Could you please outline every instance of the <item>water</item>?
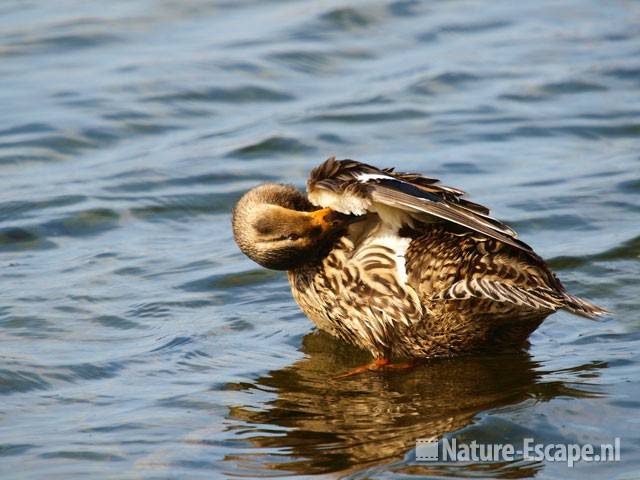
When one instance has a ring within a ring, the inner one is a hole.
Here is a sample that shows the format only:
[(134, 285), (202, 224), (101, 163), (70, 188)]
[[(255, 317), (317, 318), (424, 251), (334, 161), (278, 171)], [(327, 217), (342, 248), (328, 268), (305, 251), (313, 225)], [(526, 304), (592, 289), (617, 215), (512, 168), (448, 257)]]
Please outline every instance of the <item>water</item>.
[[(640, 5), (626, 1), (507, 2), (327, 1), (120, 1), (108, 2), (66, 1), (4, 1), (0, 7), (0, 276), (0, 472), (3, 479), (131, 478), (136, 479), (308, 476), (388, 479), (438, 477), (636, 478), (640, 467), (639, 398), (640, 336)], [(514, 227), (556, 269), (568, 289), (616, 312), (598, 323), (560, 313), (550, 317), (532, 337), (528, 352), (440, 361), (406, 372), (365, 375), (337, 382), (330, 378), (369, 358), (313, 330), (291, 298), (284, 274), (259, 269), (236, 249), (230, 232), (230, 210), (243, 191), (265, 180), (302, 184), (311, 168), (332, 154), (435, 176), (464, 189)], [(622, 462), (566, 467), (553, 461), (444, 465), (415, 461), (415, 438), (442, 436), (513, 443), (529, 436), (545, 442), (607, 443), (621, 436)]]

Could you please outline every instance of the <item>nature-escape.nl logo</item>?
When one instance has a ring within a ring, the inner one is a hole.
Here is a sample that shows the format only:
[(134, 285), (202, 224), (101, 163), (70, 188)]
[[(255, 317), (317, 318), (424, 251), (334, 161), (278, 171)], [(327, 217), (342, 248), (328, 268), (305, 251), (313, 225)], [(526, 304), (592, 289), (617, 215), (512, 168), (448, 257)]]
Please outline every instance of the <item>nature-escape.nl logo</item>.
[(443, 438), (439, 441), (430, 439), (417, 439), (416, 444), (416, 460), (432, 462), (509, 462), (518, 460), (531, 461), (564, 462), (569, 467), (573, 467), (576, 462), (613, 462), (620, 461), (620, 438), (616, 437), (612, 443), (600, 444), (584, 444), (538, 443), (532, 438), (523, 438), (521, 446), (509, 443), (499, 444), (492, 444), (480, 443), (474, 440), (470, 442), (459, 442), (454, 438)]

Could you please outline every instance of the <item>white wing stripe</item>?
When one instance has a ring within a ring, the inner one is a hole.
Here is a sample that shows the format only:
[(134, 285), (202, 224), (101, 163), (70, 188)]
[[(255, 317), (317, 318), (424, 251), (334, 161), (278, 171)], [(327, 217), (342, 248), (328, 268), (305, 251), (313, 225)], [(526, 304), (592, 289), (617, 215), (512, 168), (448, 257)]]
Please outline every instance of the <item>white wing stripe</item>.
[(390, 176), (382, 174), (358, 173), (360, 174), (355, 175), (355, 177), (358, 181), (362, 183), (366, 183), (371, 180), (387, 179), (396, 181), (400, 181), (401, 183), (405, 183), (403, 182)]

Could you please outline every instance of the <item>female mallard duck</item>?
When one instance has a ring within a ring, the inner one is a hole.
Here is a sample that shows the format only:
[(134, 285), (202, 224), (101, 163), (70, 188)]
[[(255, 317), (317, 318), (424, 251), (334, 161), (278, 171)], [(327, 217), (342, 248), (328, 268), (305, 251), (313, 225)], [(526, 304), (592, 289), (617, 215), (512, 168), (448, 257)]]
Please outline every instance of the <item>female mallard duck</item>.
[(353, 161), (331, 158), (312, 171), (307, 184), (308, 198), (291, 186), (268, 184), (256, 187), (242, 197), (233, 212), (233, 231), (236, 242), (245, 254), (264, 267), (287, 271), (294, 298), (307, 316), (321, 329), (352, 344), (370, 351), (376, 360), (366, 369), (384, 365), (392, 358), (416, 358), (453, 355), (492, 346), (521, 346), (545, 317), (561, 308), (586, 317), (595, 317), (607, 311), (569, 294), (541, 258), (506, 225), (489, 216), (489, 209), (464, 199), (462, 190), (439, 185), (438, 181), (417, 174), (399, 173)]

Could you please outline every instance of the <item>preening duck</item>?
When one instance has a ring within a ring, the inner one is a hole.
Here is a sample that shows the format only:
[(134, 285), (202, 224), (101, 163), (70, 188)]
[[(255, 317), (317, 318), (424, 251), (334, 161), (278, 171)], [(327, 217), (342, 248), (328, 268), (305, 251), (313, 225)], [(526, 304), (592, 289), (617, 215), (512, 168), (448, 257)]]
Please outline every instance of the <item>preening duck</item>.
[(506, 225), (490, 216), (489, 209), (465, 199), (463, 191), (441, 185), (438, 180), (411, 173), (399, 173), (390, 168), (381, 169), (352, 160), (337, 160), (332, 157), (313, 170), (308, 181), (306, 196), (291, 186), (267, 184), (252, 189), (240, 199), (233, 213), (233, 231), (236, 242), (245, 254), (264, 267), (287, 271), (294, 298), (306, 315), (321, 329), (349, 343), (370, 351), (376, 360), (367, 369), (387, 365), (391, 359), (412, 359), (454, 355), (479, 349), (523, 346), (530, 334), (550, 314), (560, 309), (591, 318), (604, 314), (606, 310), (569, 294), (543, 260)]

